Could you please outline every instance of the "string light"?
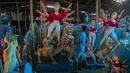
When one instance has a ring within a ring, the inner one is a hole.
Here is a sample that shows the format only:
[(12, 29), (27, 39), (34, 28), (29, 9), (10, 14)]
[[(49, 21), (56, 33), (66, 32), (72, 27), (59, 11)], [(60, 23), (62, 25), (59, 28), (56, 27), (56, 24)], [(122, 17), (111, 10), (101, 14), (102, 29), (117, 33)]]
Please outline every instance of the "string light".
[(48, 5), (46, 6), (49, 8), (54, 8), (54, 6)]
[[(45, 7), (50, 8), (54, 8), (54, 6), (48, 5)], [(60, 8), (64, 9), (66, 8), (62, 7)], [(69, 10), (71, 10), (70, 8)]]
[(127, 0), (112, 0), (114, 1), (121, 4)]

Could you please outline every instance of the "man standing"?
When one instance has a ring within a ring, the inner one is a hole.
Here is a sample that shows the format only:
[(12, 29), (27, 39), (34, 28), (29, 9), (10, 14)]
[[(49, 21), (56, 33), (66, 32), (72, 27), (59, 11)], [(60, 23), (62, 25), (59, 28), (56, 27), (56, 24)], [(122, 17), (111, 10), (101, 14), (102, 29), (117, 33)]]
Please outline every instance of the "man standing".
[(86, 27), (84, 26), (82, 26), (81, 31), (79, 35), (79, 39), (76, 46), (76, 50), (75, 61), (76, 65), (75, 63), (76, 67), (76, 70), (78, 70), (78, 63), (80, 56), (82, 60), (81, 59), (81, 64), (79, 65), (83, 66), (82, 65), (85, 60), (85, 49), (87, 37), (85, 31), (86, 31)]

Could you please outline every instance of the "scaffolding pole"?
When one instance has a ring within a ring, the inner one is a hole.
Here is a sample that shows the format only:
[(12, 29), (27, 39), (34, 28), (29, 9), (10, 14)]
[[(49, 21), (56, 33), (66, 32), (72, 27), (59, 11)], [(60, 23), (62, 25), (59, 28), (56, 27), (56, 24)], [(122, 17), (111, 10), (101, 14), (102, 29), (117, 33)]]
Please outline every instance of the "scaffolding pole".
[[(25, 28), (27, 32), (27, 10), (25, 6)], [(25, 4), (26, 6), (26, 2), (25, 0)]]
[(79, 25), (79, 4), (78, 0), (77, 1), (77, 25)]
[(98, 0), (99, 6), (99, 17), (101, 17), (101, 11), (100, 13), (101, 9), (101, 0)]
[(98, 4), (99, 0), (96, 0), (96, 16), (97, 18), (99, 14), (98, 13), (99, 9), (99, 5)]
[(27, 15), (26, 12), (27, 12), (25, 7), (25, 30), (27, 30), (27, 18), (26, 20)]
[(16, 1), (17, 13), (18, 24), (19, 30), (19, 35), (21, 35), (21, 30), (19, 17), (19, 9), (17, 1), (18, 2), (17, 0)]
[(30, 18), (31, 28), (32, 38), (32, 42), (29, 43), (33, 43), (30, 45), (32, 45), (30, 49), (31, 53), (31, 63), (34, 69), (36, 61), (35, 54), (35, 41), (34, 34), (34, 30), (33, 17), (33, 0), (30, 0)]
[(96, 0), (96, 28), (98, 28), (98, 21), (97, 17), (99, 17), (99, 5), (98, 4), (99, 0)]

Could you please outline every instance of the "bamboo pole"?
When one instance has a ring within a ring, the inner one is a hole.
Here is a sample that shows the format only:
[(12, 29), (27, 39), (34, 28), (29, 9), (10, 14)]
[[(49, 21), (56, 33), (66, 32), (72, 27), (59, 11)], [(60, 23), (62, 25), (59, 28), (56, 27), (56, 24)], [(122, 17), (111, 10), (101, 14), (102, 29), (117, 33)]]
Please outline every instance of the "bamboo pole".
[[(98, 6), (99, 10), (98, 8), (99, 16), (98, 14), (99, 18), (101, 18), (101, 0), (98, 0), (98, 2), (99, 8)], [(98, 23), (102, 23), (100, 22), (102, 21), (98, 20)], [(100, 28), (97, 24), (97, 28), (100, 29)]]
[(98, 17), (98, 9), (99, 5), (98, 4), (99, 0), (96, 0), (96, 17)]
[[(72, 22), (72, 20), (70, 20), (70, 22), (72, 24), (71, 22)], [(71, 19), (72, 15), (70, 16)], [(70, 1), (72, 3), (72, 0)], [(72, 6), (71, 6), (71, 9), (72, 9)], [(72, 4), (72, 5), (74, 5)]]
[[(41, 48), (41, 42), (40, 44), (41, 40), (40, 40), (42, 36), (42, 28), (40, 28), (40, 35), (39, 33), (40, 37), (39, 40), (40, 46)], [(42, 13), (42, 7), (40, 5), (40, 10)], [(41, 14), (40, 18), (42, 19), (43, 17)], [(43, 22), (41, 19), (41, 24), (42, 26), (42, 22)]]
[[(27, 21), (26, 16), (27, 18), (27, 11), (25, 6), (25, 28), (27, 31)], [(26, 2), (25, 0), (25, 4), (26, 6)]]
[(33, 0), (30, 0), (30, 21), (33, 28)]
[(30, 16), (31, 28), (32, 38), (32, 40), (31, 44), (32, 42), (31, 47), (33, 48), (30, 48), (31, 54), (31, 62), (33, 67), (35, 67), (35, 60), (36, 62), (35, 53), (35, 41), (34, 34), (34, 30), (33, 17), (33, 0), (30, 0)]
[(78, 27), (80, 27), (79, 22), (79, 0), (77, 0), (77, 23)]
[(96, 0), (96, 27), (98, 27), (98, 19), (97, 18), (99, 15), (98, 10), (99, 12), (99, 4), (98, 6), (99, 2), (98, 4), (99, 0)]
[(101, 9), (101, 0), (98, 0), (99, 6), (99, 11), (98, 9), (99, 13), (99, 17), (101, 17), (101, 11), (100, 13)]
[[(80, 35), (80, 31), (79, 18), (79, 1), (77, 0), (77, 25), (79, 29), (78, 28), (78, 33), (77, 30), (75, 35), (77, 40), (78, 38), (79, 33)], [(78, 41), (76, 40), (75, 40), (76, 42)]]
[(27, 24), (26, 13), (26, 8), (25, 10), (25, 28), (27, 31)]
[(78, 0), (77, 1), (77, 25), (79, 25), (79, 5)]
[(18, 23), (19, 31), (19, 35), (21, 35), (21, 30), (19, 17), (18, 13), (19, 15), (19, 10), (17, 0), (16, 1), (17, 15)]

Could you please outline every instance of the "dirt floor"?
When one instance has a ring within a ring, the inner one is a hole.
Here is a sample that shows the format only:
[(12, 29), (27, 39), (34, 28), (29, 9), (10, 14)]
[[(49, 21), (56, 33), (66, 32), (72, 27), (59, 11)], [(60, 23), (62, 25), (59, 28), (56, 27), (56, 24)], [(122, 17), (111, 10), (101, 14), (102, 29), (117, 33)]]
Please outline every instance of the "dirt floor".
[(84, 69), (80, 71), (77, 72), (79, 73), (104, 73), (104, 70), (102, 69), (98, 69), (94, 68), (92, 69)]
[[(98, 68), (96, 68), (92, 68), (94, 69), (83, 69), (78, 71), (78, 73), (104, 73), (103, 69), (101, 68), (96, 69)], [(40, 72), (43, 73), (74, 73), (72, 72)]]

